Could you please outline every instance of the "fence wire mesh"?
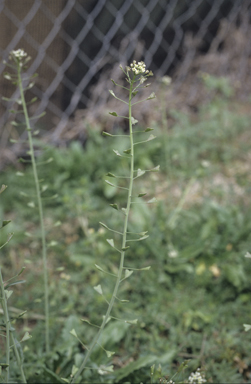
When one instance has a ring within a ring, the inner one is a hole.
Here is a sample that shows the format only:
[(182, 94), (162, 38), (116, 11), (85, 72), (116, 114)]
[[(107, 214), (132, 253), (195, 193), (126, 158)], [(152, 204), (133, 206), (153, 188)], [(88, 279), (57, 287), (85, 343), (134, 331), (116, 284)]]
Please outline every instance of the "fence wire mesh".
[[(0, 4), (0, 51), (1, 61), (0, 68), (1, 96), (16, 97), (16, 91), (3, 77), (5, 66), (2, 61), (7, 60), (9, 52), (14, 49), (23, 48), (32, 58), (31, 64), (28, 70), (29, 74), (38, 73), (39, 79), (31, 91), (31, 97), (38, 96), (38, 102), (30, 112), (36, 114), (46, 111), (48, 116), (44, 118), (44, 126), (54, 128), (53, 135), (54, 139), (60, 136), (68, 124), (71, 117), (77, 109), (94, 108), (93, 99), (96, 106), (108, 101), (98, 84), (103, 75), (113, 69), (115, 64), (121, 63), (125, 65), (133, 59), (144, 60), (157, 76), (170, 75), (175, 77), (176, 90), (183, 84), (193, 71), (208, 70), (215, 66), (218, 75), (228, 74), (230, 69), (234, 79), (241, 84), (243, 95), (250, 90), (250, 82), (247, 78), (250, 71), (251, 51), (250, 26), (250, 16), (251, 2), (243, 0), (88, 0), (28, 0), (24, 1), (2, 0)], [(12, 103), (2, 102), (0, 112), (1, 148), (5, 147), (9, 137), (9, 109), (13, 107)], [(186, 97), (191, 100), (197, 92), (196, 86), (192, 86), (192, 81), (187, 89)], [(227, 45), (232, 54), (221, 55)], [(203, 56), (207, 51), (207, 61), (203, 60)], [(216, 53), (220, 59), (216, 60)]]

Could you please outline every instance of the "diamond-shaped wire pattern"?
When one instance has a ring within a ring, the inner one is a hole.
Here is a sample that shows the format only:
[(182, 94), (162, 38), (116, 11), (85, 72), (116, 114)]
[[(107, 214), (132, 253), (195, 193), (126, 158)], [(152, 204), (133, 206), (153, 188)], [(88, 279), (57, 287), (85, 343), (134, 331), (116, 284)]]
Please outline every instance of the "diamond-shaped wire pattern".
[[(32, 112), (38, 114), (46, 110), (48, 118), (44, 120), (48, 127), (56, 127), (55, 132), (59, 135), (76, 109), (88, 106), (90, 86), (97, 82), (103, 71), (117, 63), (127, 64), (133, 58), (142, 59), (159, 76), (176, 73), (177, 80), (184, 81), (190, 71), (198, 51), (208, 52), (219, 49), (221, 43), (218, 31), (222, 19), (228, 20), (221, 32), (221, 36), (227, 36), (229, 25), (239, 23), (241, 15), (248, 17), (246, 26), (250, 24), (250, 0), (124, 0), (27, 0), (23, 1), (9, 0), (2, 0), (0, 6), (0, 74), (1, 90), (2, 96), (14, 97), (16, 90), (2, 77), (5, 67), (1, 60), (8, 60), (8, 53), (13, 49), (23, 48), (32, 58), (31, 64), (28, 70), (29, 74), (39, 73), (38, 81), (30, 93), (39, 100)], [(0, 110), (1, 146), (5, 147), (10, 131), (6, 127), (9, 117), (10, 103), (3, 102)], [(251, 38), (249, 44), (244, 46), (240, 60), (241, 66), (237, 68), (238, 74), (237, 78), (243, 81), (250, 66)], [(223, 75), (228, 68), (229, 63), (225, 60), (221, 70)]]

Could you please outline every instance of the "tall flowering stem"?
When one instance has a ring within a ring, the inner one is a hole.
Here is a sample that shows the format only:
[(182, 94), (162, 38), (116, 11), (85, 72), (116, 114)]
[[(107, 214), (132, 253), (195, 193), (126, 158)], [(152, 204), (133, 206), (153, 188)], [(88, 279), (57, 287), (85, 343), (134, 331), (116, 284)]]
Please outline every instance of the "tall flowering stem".
[[(28, 138), (29, 144), (29, 153), (31, 157), (31, 160), (35, 184), (37, 201), (40, 221), (41, 238), (42, 246), (43, 271), (44, 289), (44, 297), (45, 319), (45, 342), (46, 352), (50, 352), (49, 331), (49, 297), (48, 282), (47, 259), (47, 252), (45, 231), (44, 222), (42, 201), (40, 184), (38, 176), (37, 167), (34, 150), (32, 131), (24, 93), (25, 89), (24, 89), (23, 84), (22, 73), (25, 66), (30, 59), (27, 55), (21, 48), (10, 53), (10, 61), (14, 62), (14, 64), (9, 64), (7, 65), (16, 71), (16, 75), (11, 74), (5, 74), (5, 77), (10, 80), (12, 80), (13, 84), (17, 85), (19, 89), (20, 95), (20, 100), (17, 100), (22, 106)], [(33, 85), (33, 83), (29, 83), (28, 87), (26, 89), (30, 89)]]
[[(106, 324), (109, 321), (111, 312), (118, 295), (119, 286), (123, 280), (131, 275), (132, 271), (124, 268), (125, 253), (129, 247), (128, 244), (128, 224), (129, 216), (132, 200), (132, 196), (134, 179), (144, 174), (145, 171), (138, 170), (136, 175), (135, 173), (134, 164), (135, 157), (134, 152), (134, 145), (140, 143), (134, 143), (134, 138), (133, 125), (137, 122), (132, 115), (132, 106), (144, 100), (133, 103), (133, 99), (140, 88), (148, 87), (148, 83), (145, 87), (143, 84), (147, 79), (148, 76), (152, 76), (152, 73), (145, 69), (145, 65), (142, 61), (137, 64), (135, 60), (129, 67), (124, 68), (120, 66), (121, 70), (125, 73), (127, 82), (129, 83), (129, 88), (117, 84), (112, 80), (113, 83), (125, 89), (129, 92), (128, 102), (118, 98), (113, 91), (110, 91), (111, 95), (120, 101), (128, 105), (129, 134), (130, 144), (130, 148), (124, 151), (125, 155), (118, 154), (120, 153), (114, 150), (115, 154), (120, 157), (128, 157), (130, 164), (129, 183), (128, 188), (122, 188), (128, 190), (126, 208), (122, 209), (125, 216), (124, 220), (123, 231), (121, 233), (122, 239), (120, 249), (114, 247), (114, 239), (107, 239), (107, 242), (116, 250), (120, 253), (120, 260), (118, 272), (114, 288), (110, 302), (108, 303), (108, 307), (98, 331), (95, 336), (91, 344), (88, 348), (84, 359), (78, 370), (72, 374), (71, 384), (72, 383), (78, 382), (79, 377), (85, 368), (88, 361), (95, 347), (98, 343)], [(142, 240), (147, 237), (145, 232), (140, 232), (141, 238), (132, 241)], [(101, 286), (100, 285), (94, 288), (99, 294), (103, 294)], [(156, 96), (153, 92), (146, 100), (150, 100)], [(116, 232), (109, 228), (105, 224), (100, 223), (102, 226), (111, 231)], [(104, 136), (117, 136), (104, 132)], [(118, 210), (117, 204), (111, 204), (112, 207)], [(116, 112), (111, 112), (110, 114), (116, 117), (117, 116)], [(107, 355), (111, 356), (113, 352), (106, 351)], [(152, 134), (150, 140), (155, 137)], [(123, 277), (123, 272), (125, 272), (125, 277)], [(148, 267), (141, 269), (150, 269)], [(107, 183), (113, 186), (110, 182)], [(148, 139), (144, 141), (150, 141)]]

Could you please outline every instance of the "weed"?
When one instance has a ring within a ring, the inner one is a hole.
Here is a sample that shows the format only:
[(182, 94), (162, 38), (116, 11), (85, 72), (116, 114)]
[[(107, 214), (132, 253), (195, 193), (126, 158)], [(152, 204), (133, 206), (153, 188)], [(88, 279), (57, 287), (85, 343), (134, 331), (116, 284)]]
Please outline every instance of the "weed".
[[(1, 269), (0, 265), (0, 289), (1, 295), (0, 299), (3, 311), (3, 320), (1, 324), (1, 332), (5, 332), (1, 336), (5, 337), (5, 343), (6, 347), (5, 349), (6, 363), (0, 363), (0, 378), (4, 370), (5, 374), (4, 382), (9, 384), (11, 368), (10, 353), (13, 348), (17, 362), (22, 380), (26, 384), (26, 378), (24, 373), (23, 366), (22, 349), (20, 343), (16, 338), (14, 334), (15, 330), (9, 315), (8, 305), (8, 301), (14, 291), (7, 289), (10, 287), (21, 283), (25, 281), (17, 281), (11, 282), (9, 281), (14, 280), (21, 275), (24, 270), (24, 268), (16, 275), (10, 279), (4, 282)], [(4, 247), (7, 243), (8, 244), (14, 233), (10, 233), (5, 243), (1, 245), (0, 249)], [(30, 337), (29, 333), (26, 333), (22, 339), (21, 342), (29, 339)], [(3, 221), (2, 225), (0, 229), (8, 225), (10, 221)], [(4, 184), (0, 189), (0, 194), (7, 188)], [(19, 318), (23, 316), (24, 312), (19, 314)]]
[[(23, 79), (22, 75), (27, 63), (30, 59), (23, 50), (20, 49), (15, 51), (11, 51), (9, 58), (12, 64), (6, 63), (7, 66), (14, 70), (16, 74), (5, 73), (5, 77), (18, 87), (20, 94), (20, 99), (15, 100), (18, 104), (22, 106), (22, 110), (24, 115), (24, 121), (27, 132), (29, 144), (29, 148), (28, 155), (30, 155), (34, 178), (40, 223), (40, 230), (42, 246), (43, 269), (44, 287), (44, 297), (45, 319), (45, 343), (47, 354), (50, 350), (49, 319), (49, 293), (47, 263), (47, 249), (45, 232), (43, 207), (42, 202), (42, 194), (47, 188), (40, 185), (37, 169), (37, 163), (35, 157), (33, 139), (33, 135), (37, 133), (32, 130), (30, 120), (28, 113), (27, 104), (25, 98), (24, 91), (31, 88), (34, 84), (28, 79)], [(23, 82), (29, 80), (28, 86), (24, 89)], [(29, 206), (35, 207), (33, 201), (31, 201)], [(36, 98), (30, 102), (35, 102)], [(38, 119), (41, 115), (36, 117)]]

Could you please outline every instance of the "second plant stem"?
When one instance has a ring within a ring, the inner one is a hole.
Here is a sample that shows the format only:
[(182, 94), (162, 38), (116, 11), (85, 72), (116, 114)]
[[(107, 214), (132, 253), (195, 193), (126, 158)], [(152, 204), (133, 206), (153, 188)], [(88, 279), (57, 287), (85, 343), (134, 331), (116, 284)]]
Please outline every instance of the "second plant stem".
[(10, 369), (10, 339), (11, 337), (12, 345), (17, 361), (20, 371), (21, 378), (23, 383), (27, 383), (25, 375), (23, 369), (22, 360), (18, 351), (15, 338), (13, 332), (14, 331), (11, 325), (8, 309), (6, 293), (5, 292), (3, 279), (1, 271), (1, 266), (0, 269), (0, 284), (2, 305), (5, 325), (6, 331), (6, 364), (5, 383), (9, 383)]
[[(79, 369), (73, 378), (71, 383), (75, 383), (82, 372), (85, 368), (86, 364), (96, 345), (101, 335), (108, 320), (116, 298), (121, 280), (122, 274), (124, 267), (124, 261), (125, 251), (121, 251), (120, 263), (117, 277), (111, 300), (110, 300), (107, 311), (104, 317), (101, 325), (91, 344)], [(130, 179), (128, 191), (126, 211), (125, 214), (124, 225), (122, 239), (122, 250), (126, 245), (127, 235), (128, 221), (131, 203), (133, 185), (134, 171), (134, 146), (133, 142), (132, 119), (132, 106), (131, 102), (132, 98), (133, 83), (131, 83), (130, 86), (128, 107), (129, 111), (129, 119), (130, 149), (131, 149), (130, 153), (131, 157), (130, 162)]]
[(49, 300), (48, 283), (47, 260), (47, 253), (46, 244), (44, 223), (42, 202), (40, 186), (38, 176), (36, 163), (32, 136), (30, 122), (23, 90), (21, 72), (21, 68), (19, 65), (18, 70), (18, 81), (20, 93), (21, 100), (24, 114), (29, 143), (31, 160), (32, 164), (34, 178), (35, 182), (37, 199), (38, 207), (40, 222), (41, 235), (42, 247), (43, 271), (44, 287), (44, 294), (45, 316), (45, 346), (47, 354), (50, 350), (49, 333)]

